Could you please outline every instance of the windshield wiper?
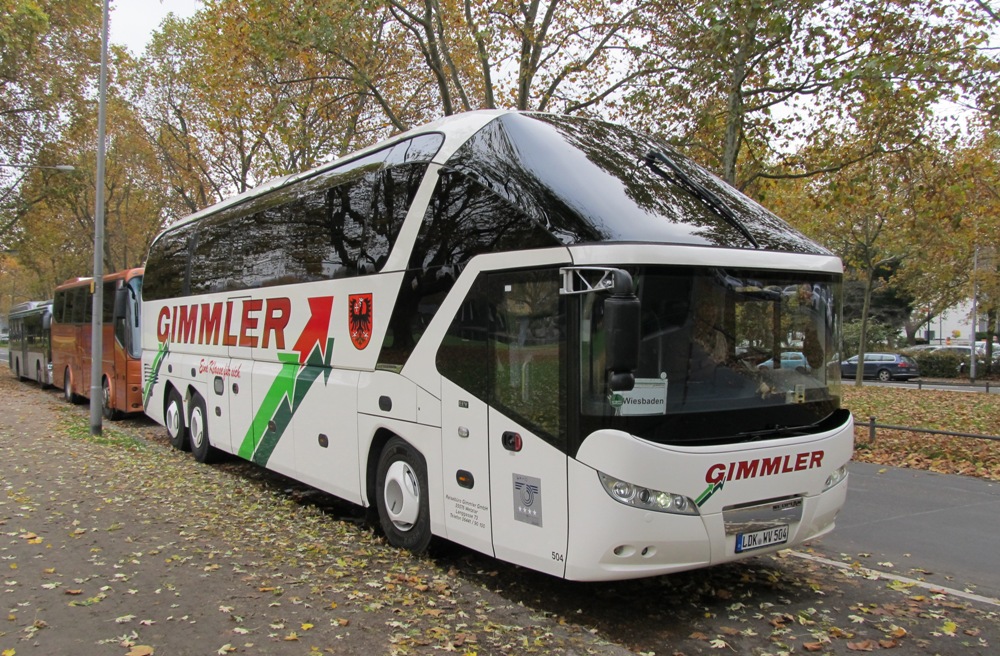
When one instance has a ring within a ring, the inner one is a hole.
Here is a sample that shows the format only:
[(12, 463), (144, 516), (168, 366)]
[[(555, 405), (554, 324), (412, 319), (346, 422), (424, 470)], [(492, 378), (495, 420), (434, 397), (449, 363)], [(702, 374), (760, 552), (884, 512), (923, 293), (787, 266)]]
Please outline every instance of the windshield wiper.
[(738, 436), (749, 441), (754, 441), (771, 437), (786, 437), (799, 436), (813, 433), (817, 430), (818, 424), (805, 425), (799, 426), (787, 426), (776, 424), (764, 429), (740, 432), (737, 433)]
[[(714, 193), (692, 178), (672, 160), (659, 151), (651, 150), (646, 154), (644, 161), (647, 166), (663, 178), (683, 188), (738, 230), (756, 248), (760, 248), (759, 244), (750, 232), (739, 220), (733, 211), (718, 198)], [(656, 164), (661, 163), (670, 169), (669, 174)]]

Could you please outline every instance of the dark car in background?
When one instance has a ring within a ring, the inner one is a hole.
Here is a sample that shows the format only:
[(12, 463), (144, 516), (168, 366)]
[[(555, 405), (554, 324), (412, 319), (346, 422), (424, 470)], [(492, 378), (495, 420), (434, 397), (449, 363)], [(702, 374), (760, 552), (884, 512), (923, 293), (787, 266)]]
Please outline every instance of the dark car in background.
[[(881, 381), (887, 381), (900, 379), (905, 380), (920, 377), (919, 368), (917, 362), (909, 356), (901, 353), (865, 353), (863, 377), (868, 378), (875, 378)], [(852, 378), (856, 376), (858, 364), (858, 355), (840, 362), (841, 376), (847, 378)]]

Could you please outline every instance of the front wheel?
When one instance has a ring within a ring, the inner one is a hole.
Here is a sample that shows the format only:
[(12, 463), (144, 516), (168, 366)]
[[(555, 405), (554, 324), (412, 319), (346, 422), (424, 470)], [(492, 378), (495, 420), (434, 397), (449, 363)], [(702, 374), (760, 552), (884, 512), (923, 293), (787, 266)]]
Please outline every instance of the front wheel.
[(195, 395), (191, 400), (188, 427), (192, 454), (197, 461), (203, 463), (212, 463), (218, 459), (218, 451), (211, 446), (207, 424), (207, 417), (204, 400), (199, 396)]
[(878, 380), (882, 382), (889, 382), (892, 378), (891, 372), (885, 369), (880, 369), (877, 375)]
[(426, 467), (423, 457), (401, 438), (394, 437), (386, 444), (379, 458), (375, 486), (376, 504), (381, 526), (390, 544), (417, 553), (422, 553), (428, 546), (432, 536), (430, 528)]

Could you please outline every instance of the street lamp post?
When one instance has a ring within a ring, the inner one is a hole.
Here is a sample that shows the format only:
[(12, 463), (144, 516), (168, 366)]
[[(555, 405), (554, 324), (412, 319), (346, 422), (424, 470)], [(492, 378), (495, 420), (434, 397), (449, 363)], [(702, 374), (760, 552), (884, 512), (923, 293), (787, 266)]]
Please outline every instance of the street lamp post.
[(103, 386), (102, 381), (103, 339), (103, 263), (104, 225), (104, 191), (106, 136), (106, 95), (108, 62), (109, 0), (103, 0), (102, 43), (99, 85), (97, 160), (96, 176), (94, 249), (93, 302), (91, 355), (92, 359), (90, 397), (90, 433), (96, 436), (102, 433)]

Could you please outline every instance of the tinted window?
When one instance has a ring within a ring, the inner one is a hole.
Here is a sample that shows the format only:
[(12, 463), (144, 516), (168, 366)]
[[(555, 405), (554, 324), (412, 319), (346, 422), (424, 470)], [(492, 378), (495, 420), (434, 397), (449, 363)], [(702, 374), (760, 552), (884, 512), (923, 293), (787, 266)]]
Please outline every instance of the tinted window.
[(410, 268), (427, 269), (438, 267), (453, 267), (463, 264), (476, 255), (491, 252), (556, 246), (560, 243), (543, 226), (499, 195), (475, 181), (460, 174), (445, 174), (440, 178), (422, 223), (421, 228), (410, 262)]
[(488, 362), (488, 335), (496, 317), (489, 305), (486, 284), (486, 274), (480, 274), (450, 325), (445, 338), (439, 347), (436, 358), (437, 368), (442, 375), (484, 402), (488, 402), (488, 370), (484, 363)]
[[(423, 220), (418, 238), (410, 258), (410, 264), (395, 303), (379, 364), (403, 365), (451, 287), (463, 264), (476, 255), (495, 251), (554, 246), (559, 244), (547, 231), (494, 193), (462, 175), (452, 174), (440, 178)], [(466, 334), (471, 330), (469, 322), (482, 311), (481, 302), (471, 297), (457, 319), (459, 325), (453, 326), (456, 336)], [(394, 170), (393, 183), (399, 188), (401, 179), (405, 181), (411, 195), (417, 187), (401, 174), (407, 172)], [(409, 205), (411, 198), (400, 204), (398, 191), (380, 193), (381, 198), (395, 198), (392, 204), (404, 207)], [(398, 233), (398, 227), (387, 231), (391, 234)], [(460, 347), (459, 352), (468, 352), (468, 348)]]
[(116, 281), (103, 283), (102, 305), (103, 309), (102, 316), (102, 322), (109, 325), (112, 323), (114, 310), (115, 294), (117, 283)]
[(476, 282), (452, 322), (437, 355), (437, 366), (442, 375), (531, 429), (552, 444), (565, 449), (566, 430), (564, 419), (566, 415), (565, 330), (564, 303), (559, 294), (560, 281), (556, 270), (517, 271), (482, 274)]
[(157, 300), (185, 295), (188, 293), (187, 276), (189, 263), (188, 254), (188, 240), (191, 229), (190, 225), (164, 233), (153, 243), (147, 258), (144, 293), (147, 300)]
[(739, 229), (669, 175), (665, 177), (643, 161), (651, 151), (667, 154), (685, 176), (711, 191), (734, 213), (737, 221), (752, 234), (762, 248), (812, 253), (828, 252), (793, 230), (770, 212), (659, 141), (612, 124), (563, 116), (524, 114), (510, 114), (497, 118), (477, 133), (448, 160), (448, 167), (473, 175), (544, 226), (563, 243), (602, 241), (629, 241), (695, 244), (747, 248), (751, 244)]
[(53, 317), (53, 321), (58, 322), (63, 322), (64, 311), (66, 300), (66, 295), (64, 291), (55, 292), (52, 309)]
[[(178, 244), (190, 242), (191, 260), (189, 268), (180, 267), (190, 278), (190, 293), (199, 294), (353, 276), (377, 271), (384, 266), (427, 167), (426, 162), (442, 143), (441, 135), (425, 135), (345, 163), (340, 167), (297, 180), (266, 194), (225, 209), (181, 229), (176, 235), (164, 235), (153, 247), (147, 267), (151, 270), (160, 265), (171, 266), (171, 239)], [(185, 289), (162, 284), (163, 272), (151, 279), (148, 271), (145, 294), (147, 300), (185, 293)], [(172, 248), (179, 255), (183, 255), (183, 248)], [(385, 169), (387, 161), (396, 164)]]

